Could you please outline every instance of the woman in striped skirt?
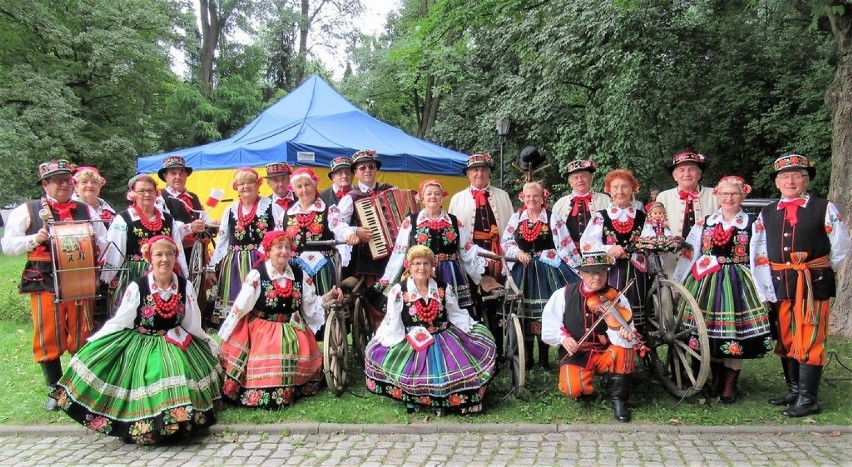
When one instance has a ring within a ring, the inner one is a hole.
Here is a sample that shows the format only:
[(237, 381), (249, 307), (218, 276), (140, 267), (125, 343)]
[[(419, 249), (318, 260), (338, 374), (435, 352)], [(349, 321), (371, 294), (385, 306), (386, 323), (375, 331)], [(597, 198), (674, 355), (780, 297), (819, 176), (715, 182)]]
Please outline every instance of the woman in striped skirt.
[(453, 287), (433, 279), (436, 256), (427, 246), (417, 245), (410, 248), (407, 255), (408, 268), (400, 282), (392, 287), (389, 295), (386, 315), (366, 349), (365, 368), (368, 390), (404, 402), (410, 412), (420, 409), (432, 409), (440, 415), (449, 409), (467, 413), (480, 412), (486, 389), (495, 371), (496, 348), (493, 337), (486, 327), (474, 321), (467, 312), (459, 308)]

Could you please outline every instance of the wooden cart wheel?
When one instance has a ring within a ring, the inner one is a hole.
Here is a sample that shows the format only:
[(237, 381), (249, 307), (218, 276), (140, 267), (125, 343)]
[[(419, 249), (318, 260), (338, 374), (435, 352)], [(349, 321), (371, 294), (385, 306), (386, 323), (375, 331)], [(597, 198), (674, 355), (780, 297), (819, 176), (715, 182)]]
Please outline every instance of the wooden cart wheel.
[(523, 333), (519, 318), (515, 313), (510, 313), (504, 326), (503, 342), (504, 356), (510, 375), (512, 393), (517, 397), (519, 397), (525, 384), (525, 349), (523, 341)]
[(347, 373), (349, 356), (346, 327), (344, 318), (340, 314), (340, 309), (333, 309), (330, 313), (326, 321), (324, 336), (324, 343), (323, 362), (326, 381), (329, 388), (338, 396), (343, 393), (347, 383), (348, 375)]
[(205, 279), (204, 250), (204, 243), (200, 241), (196, 241), (193, 245), (190, 254), (188, 267), (189, 271), (189, 280), (192, 285), (196, 297), (200, 297), (202, 287)]
[(352, 335), (353, 354), (359, 365), (364, 365), (366, 347), (372, 335), (371, 327), (367, 315), (367, 311), (362, 303), (363, 297), (357, 297), (353, 304), (352, 314), (353, 318)]
[(671, 280), (663, 279), (654, 283), (649, 292), (647, 303), (649, 309), (647, 313), (647, 343), (651, 350), (652, 367), (667, 390), (677, 397), (689, 397), (700, 392), (710, 371), (710, 357), (709, 342), (706, 326), (700, 311), (694, 314), (695, 327), (686, 327), (683, 321), (683, 311), (678, 312), (676, 304), (678, 299), (684, 299), (692, 310), (699, 310), (696, 300), (683, 285)]

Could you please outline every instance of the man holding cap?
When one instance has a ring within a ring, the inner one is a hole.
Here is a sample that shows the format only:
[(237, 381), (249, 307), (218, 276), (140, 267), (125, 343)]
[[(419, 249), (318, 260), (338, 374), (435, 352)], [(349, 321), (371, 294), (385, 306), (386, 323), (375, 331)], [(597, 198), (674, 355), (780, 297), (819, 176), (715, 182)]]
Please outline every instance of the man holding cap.
[(611, 201), (609, 194), (592, 192), (593, 175), (597, 168), (593, 160), (572, 160), (567, 166), (567, 176), (572, 192), (558, 200), (553, 207), (553, 213), (563, 218), (575, 245), (579, 245), (580, 238), (587, 225), (592, 213), (599, 210), (606, 209)]
[(849, 251), (850, 241), (848, 231), (836, 206), (828, 200), (809, 195), (806, 187), (815, 176), (816, 170), (805, 156), (789, 153), (776, 159), (770, 175), (781, 194), (781, 200), (765, 206), (753, 226), (751, 245), (751, 266), (760, 299), (771, 304), (770, 315), (773, 337), (777, 339), (775, 352), (780, 356), (788, 390), (785, 395), (768, 400), (772, 405), (789, 406), (781, 414), (790, 417), (800, 417), (821, 412), (817, 397), (822, 368), (826, 364), (825, 343), (827, 338), (830, 300), (836, 293), (835, 271), (840, 268)]
[(320, 197), (327, 206), (337, 205), (340, 201), (352, 188), (352, 181), (353, 177), (352, 168), (352, 160), (348, 157), (341, 156), (333, 159), (330, 163), (330, 170), (328, 177), (333, 181), (333, 185), (320, 193)]
[[(621, 422), (630, 422), (631, 414), (626, 404), (629, 394), (630, 380), (634, 367), (634, 327), (630, 313), (630, 305), (623, 295), (615, 301), (618, 291), (606, 285), (609, 268), (615, 259), (603, 252), (583, 253), (579, 273), (581, 281), (570, 284), (556, 291), (546, 303), (542, 316), (542, 340), (549, 345), (559, 347), (562, 362), (559, 375), (559, 389), (569, 397), (577, 399), (586, 398), (594, 393), (592, 379), (594, 375), (605, 374), (615, 418)], [(618, 313), (624, 323), (615, 328), (610, 327), (604, 320), (598, 321), (602, 313)]]
[[(30, 200), (11, 211), (2, 240), (2, 250), (8, 257), (27, 253), (27, 260), (19, 287), (20, 293), (30, 295), (30, 304), (34, 327), (33, 334), (33, 346), (34, 360), (41, 366), (48, 388), (48, 394), (53, 390), (63, 373), (60, 358), (65, 351), (74, 354), (79, 350), (93, 331), (94, 299), (71, 300), (55, 303), (54, 277), (52, 245), (45, 222), (49, 220), (57, 222), (99, 220), (91, 224), (101, 253), (105, 250), (107, 231), (93, 208), (82, 202), (72, 200), (74, 165), (66, 160), (53, 160), (39, 165), (38, 169), (40, 178), (38, 182), (44, 190), (44, 195), (39, 199)], [(49, 411), (58, 410), (56, 399), (48, 398), (44, 408)]]

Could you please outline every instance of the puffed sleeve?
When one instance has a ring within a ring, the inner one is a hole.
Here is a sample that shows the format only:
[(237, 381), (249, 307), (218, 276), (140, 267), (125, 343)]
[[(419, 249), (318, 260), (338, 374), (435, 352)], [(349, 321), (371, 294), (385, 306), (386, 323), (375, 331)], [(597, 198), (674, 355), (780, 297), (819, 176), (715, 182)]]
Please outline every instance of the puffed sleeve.
[(261, 294), (260, 285), (260, 273), (253, 268), (248, 274), (237, 297), (236, 298), (225, 320), (221, 325), (218, 333), (222, 340), (227, 340), (239, 321), (250, 311), (253, 309)]
[[(345, 242), (348, 236), (355, 234), (355, 228), (342, 221), (339, 209), (336, 205), (329, 205), (327, 209), (328, 223), (329, 227), (335, 235), (335, 239), (339, 242)], [(352, 245), (340, 244), (336, 246), (339, 255), (342, 267), (347, 267), (351, 259)]]
[(684, 248), (680, 257), (677, 262), (675, 270), (672, 277), (675, 281), (682, 283), (685, 281), (694, 263), (701, 254), (701, 238), (703, 227), (699, 225), (694, 225), (691, 229), (684, 243), (692, 247), (692, 251)]
[(137, 310), (140, 304), (141, 299), (138, 285), (134, 280), (128, 284), (115, 315), (104, 324), (99, 331), (95, 333), (88, 338), (89, 343), (110, 334), (126, 329), (132, 329), (137, 315)]
[(387, 347), (391, 347), (401, 342), (405, 336), (405, 330), (401, 319), (401, 315), (403, 308), (403, 301), (401, 288), (401, 284), (395, 284), (389, 292), (385, 316), (372, 339), (376, 341), (381, 345)]
[(557, 253), (561, 260), (575, 271), (581, 262), (577, 252), (578, 250), (572, 239), (565, 223), (560, 216), (550, 213), (550, 223), (551, 229), (554, 234), (554, 244), (556, 247)]
[(514, 235), (518, 227), (520, 218), (520, 213), (517, 212), (512, 214), (505, 229), (502, 234), (500, 242), (501, 244), (501, 248), (504, 252), (504, 256), (515, 258), (520, 251), (515, 239)]
[[(565, 307), (565, 288), (563, 287), (554, 292), (548, 300), (542, 312), (541, 341), (551, 346), (560, 346), (563, 338), (567, 333), (564, 328), (563, 322), (563, 318)], [(576, 340), (581, 336), (575, 336)]]
[(761, 213), (752, 225), (752, 236), (750, 242), (750, 263), (752, 275), (760, 300), (764, 302), (776, 302), (777, 300), (771, 275), (771, 268), (769, 263), (767, 245), (767, 238), (762, 213)]
[(458, 300), (455, 291), (451, 285), (447, 285), (444, 300), (446, 308), (448, 319), (452, 324), (464, 333), (469, 333), (476, 321), (472, 319), (467, 311), (461, 309), (458, 304)]
[(216, 246), (213, 254), (211, 257), (209, 264), (214, 265), (218, 264), (226, 255), (228, 251), (228, 247), (230, 246), (229, 226), (230, 218), (230, 211), (234, 205), (224, 210), (223, 216), (220, 224), (219, 231), (216, 241)]
[(595, 212), (590, 219), (589, 223), (580, 238), (580, 252), (603, 251), (607, 251), (607, 246), (603, 244), (603, 226), (604, 220), (602, 214), (599, 212)]
[(830, 254), (830, 259), (832, 267), (835, 271), (839, 270), (848, 254), (850, 249), (850, 238), (849, 233), (838, 209), (834, 203), (829, 202), (826, 210), (825, 223), (825, 230), (828, 236), (831, 247)]
[(312, 333), (316, 333), (321, 328), (325, 321), (325, 313), (322, 304), (321, 298), (317, 295), (314, 280), (307, 274), (302, 274), (302, 298), (301, 311), (307, 326), (311, 329)]
[(354, 210), (354, 203), (353, 198), (349, 195), (344, 195), (340, 200), (337, 205), (339, 209), (340, 213), (340, 220), (348, 225), (352, 225), (352, 218)]
[(108, 284), (110, 283), (117, 273), (116, 269), (120, 268), (124, 262), (127, 240), (127, 231), (128, 227), (123, 216), (117, 215), (113, 220), (107, 232), (107, 246), (102, 258), (104, 270), (101, 275), (101, 281)]
[(382, 286), (386, 286), (393, 282), (396, 282), (400, 275), (402, 270), (407, 251), (408, 251), (412, 225), (410, 215), (404, 219), (401, 225), (390, 257), (385, 270), (384, 274), (379, 281)]
[(486, 262), (485, 258), (478, 256), (477, 253), (481, 248), (473, 243), (470, 232), (459, 219), (457, 223), (457, 228), (459, 231), (459, 243), (460, 247), (459, 256), (460, 262), (464, 270), (474, 283), (478, 285), (480, 283), (482, 275), (485, 272)]
[(26, 235), (26, 232), (30, 225), (30, 218), (29, 209), (26, 204), (22, 204), (11, 211), (4, 227), (4, 234), (2, 240), (2, 251), (8, 256), (12, 256), (19, 255), (34, 250), (38, 244), (35, 239), (38, 234)]
[(214, 356), (218, 354), (219, 347), (217, 342), (208, 335), (203, 329), (201, 312), (193, 289), (189, 283), (186, 289), (186, 299), (185, 314), (181, 322), (181, 327), (194, 337), (202, 341), (206, 342), (211, 352)]

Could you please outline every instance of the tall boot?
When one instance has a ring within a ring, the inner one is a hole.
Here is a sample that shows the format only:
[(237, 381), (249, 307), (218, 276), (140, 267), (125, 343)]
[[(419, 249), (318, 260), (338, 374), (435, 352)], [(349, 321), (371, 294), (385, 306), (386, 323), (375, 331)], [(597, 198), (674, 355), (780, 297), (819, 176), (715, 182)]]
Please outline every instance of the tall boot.
[(782, 358), (781, 361), (785, 379), (788, 390), (784, 395), (769, 399), (769, 403), (776, 406), (790, 405), (796, 402), (798, 397), (799, 383), (799, 362), (792, 358)]
[(535, 336), (538, 344), (538, 363), (541, 368), (545, 370), (549, 369), (549, 354), (550, 346), (546, 344), (541, 340), (541, 336)]
[(534, 364), (533, 349), (534, 351), (534, 340), (532, 339), (527, 340), (525, 339), (523, 343), (525, 350), (525, 367), (527, 370), (531, 369)]
[[(710, 368), (711, 366), (711, 372), (710, 379), (706, 384), (705, 388), (707, 397), (714, 398), (720, 394), (724, 385), (725, 371), (724, 365), (718, 361), (711, 361)], [(694, 374), (698, 375), (698, 368), (694, 367), (697, 360), (693, 359), (693, 370)]]
[(626, 404), (629, 394), (629, 388), (631, 375), (623, 374), (611, 374), (608, 383), (608, 388), (611, 396), (614, 418), (621, 422), (629, 422), (631, 419), (631, 413)]
[(720, 402), (727, 404), (734, 403), (737, 397), (737, 380), (741, 370), (736, 370), (725, 367), (722, 368), (725, 370), (722, 389), (720, 396)]
[(822, 366), (805, 364), (801, 363), (799, 367), (798, 396), (795, 404), (782, 411), (782, 415), (789, 417), (800, 417), (813, 414), (817, 414), (821, 412), (821, 408), (818, 403), (817, 399), (818, 391), (822, 370)]
[[(42, 362), (40, 365), (42, 369), (47, 387), (48, 387), (48, 394), (51, 394), (56, 388), (58, 382), (62, 376), (61, 360), (52, 360), (54, 361)], [(57, 401), (48, 395), (48, 397), (44, 405), (44, 409), (47, 411), (55, 411), (59, 409)]]

